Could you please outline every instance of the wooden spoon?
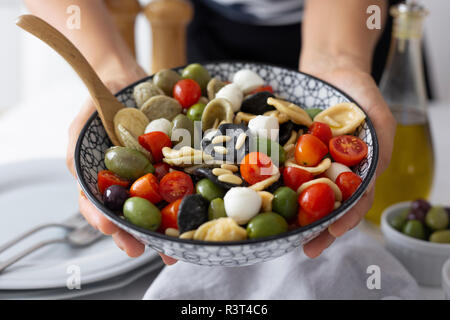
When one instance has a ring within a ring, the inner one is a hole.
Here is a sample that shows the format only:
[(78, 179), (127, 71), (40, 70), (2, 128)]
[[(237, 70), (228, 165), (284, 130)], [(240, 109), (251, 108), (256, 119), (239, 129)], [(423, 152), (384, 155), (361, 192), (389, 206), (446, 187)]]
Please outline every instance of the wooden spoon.
[(98, 112), (101, 120), (108, 136), (114, 145), (121, 145), (115, 134), (114, 124), (113, 120), (116, 113), (124, 107), (107, 88), (100, 79), (84, 56), (80, 52), (63, 34), (41, 19), (33, 15), (21, 15), (16, 22), (18, 26), (32, 34), (46, 43), (62, 56), (72, 67), (77, 73), (88, 89)]

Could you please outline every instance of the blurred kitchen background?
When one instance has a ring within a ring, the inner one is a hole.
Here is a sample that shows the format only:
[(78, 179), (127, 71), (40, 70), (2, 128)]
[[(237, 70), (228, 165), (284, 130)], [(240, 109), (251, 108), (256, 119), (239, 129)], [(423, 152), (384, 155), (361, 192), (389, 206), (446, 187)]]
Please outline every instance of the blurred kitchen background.
[[(21, 161), (51, 158), (59, 158), (62, 163), (66, 153), (68, 126), (88, 96), (87, 90), (76, 74), (63, 59), (45, 44), (17, 27), (14, 22), (19, 15), (27, 12), (21, 0), (0, 0), (0, 31), (2, 47), (0, 54), (0, 165), (14, 164)], [(425, 33), (424, 38), (434, 100), (430, 104), (430, 119), (436, 154), (436, 167), (433, 189), (440, 192), (432, 192), (431, 202), (449, 205), (448, 190), (449, 186), (448, 171), (450, 139), (441, 133), (449, 132), (450, 86), (450, 42), (447, 34), (450, 29), (450, 0), (428, 0), (420, 2), (431, 12), (425, 20)], [(151, 31), (149, 23), (144, 15), (140, 14), (137, 18), (135, 29), (136, 54), (139, 62), (148, 72), (151, 68)], [(128, 297), (139, 298), (145, 291), (147, 281), (142, 284), (140, 290), (134, 290)], [(442, 293), (430, 291), (428, 297), (440, 297)], [(123, 291), (110, 297), (123, 298)], [(141, 5), (145, 6), (151, 0), (140, 0)], [(74, 192), (72, 201), (76, 203), (77, 192)], [(30, 226), (39, 222), (37, 216), (35, 221), (30, 221)], [(0, 283), (0, 290), (6, 287)], [(70, 179), (69, 185), (75, 187)]]
[[(65, 61), (46, 45), (20, 29), (14, 23), (16, 17), (27, 11), (21, 0), (1, 0), (0, 5), (0, 31), (3, 50), (0, 50), (0, 92), (2, 98), (0, 102), (0, 145), (1, 149), (0, 164), (33, 158), (64, 156), (67, 140), (67, 127), (87, 96), (87, 91), (81, 82)], [(450, 30), (450, 21), (448, 17), (450, 10), (450, 0), (429, 0), (424, 3), (430, 12), (425, 25), (425, 41), (434, 96), (437, 101), (450, 101), (450, 42), (446, 33)], [(144, 15), (139, 14), (136, 24), (136, 52), (138, 60), (146, 70), (150, 70), (151, 52), (151, 33), (150, 26)], [(140, 0), (143, 6), (151, 0)]]

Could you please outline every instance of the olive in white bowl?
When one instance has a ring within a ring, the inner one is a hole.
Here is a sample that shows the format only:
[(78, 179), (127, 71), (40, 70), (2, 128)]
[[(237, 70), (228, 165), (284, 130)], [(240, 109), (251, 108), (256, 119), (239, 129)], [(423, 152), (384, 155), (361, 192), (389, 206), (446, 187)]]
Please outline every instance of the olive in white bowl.
[[(401, 202), (389, 207), (383, 212), (381, 222), (381, 230), (385, 240), (385, 244), (388, 250), (399, 260), (418, 282), (419, 284), (431, 286), (441, 286), (441, 271), (445, 262), (450, 256), (450, 244), (426, 241), (427, 237), (424, 236), (424, 239), (419, 239), (406, 234), (401, 231), (394, 228), (395, 222), (401, 215), (405, 215), (405, 212), (411, 208), (411, 202)], [(412, 218), (410, 221), (418, 221)]]

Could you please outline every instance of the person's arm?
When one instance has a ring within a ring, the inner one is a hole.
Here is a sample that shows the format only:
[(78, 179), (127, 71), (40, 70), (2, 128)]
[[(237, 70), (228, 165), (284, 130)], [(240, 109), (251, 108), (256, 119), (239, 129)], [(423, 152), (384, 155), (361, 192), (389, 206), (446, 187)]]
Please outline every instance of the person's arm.
[(374, 4), (379, 6), (381, 10), (381, 21), (383, 26), (387, 16), (388, 7), (387, 0), (308, 0), (305, 7), (302, 29), (302, 49), (300, 61), (300, 68), (306, 72), (320, 73), (329, 70), (330, 65), (355, 68), (368, 73), (370, 72), (373, 52), (383, 29), (369, 29), (366, 25), (366, 21), (369, 16), (366, 11), (369, 6)]
[[(145, 72), (140, 68), (126, 44), (122, 38), (102, 0), (24, 0), (30, 12), (38, 16), (52, 25), (66, 36), (80, 50), (109, 89), (114, 93), (126, 86), (146, 76)], [(136, 257), (144, 253), (144, 245), (107, 219), (97, 210), (80, 189), (79, 204), (80, 211), (90, 224), (104, 233), (112, 236), (118, 247), (125, 251), (129, 256)], [(77, 116), (73, 121), (69, 129), (69, 141), (66, 160), (70, 171), (75, 177), (74, 162), (74, 151), (77, 139), (82, 128), (95, 109), (92, 99), (88, 99)], [(81, 20), (80, 29), (69, 29), (66, 24), (69, 15), (67, 9), (71, 4), (80, 6)], [(177, 261), (167, 256), (160, 255), (166, 264), (172, 264)]]
[[(388, 166), (392, 150), (396, 123), (378, 88), (370, 74), (373, 52), (382, 31), (377, 29), (370, 30), (366, 25), (366, 21), (369, 16), (366, 12), (368, 7), (374, 4), (380, 6), (383, 25), (388, 13), (388, 7), (387, 0), (307, 0), (302, 27), (302, 49), (299, 66), (300, 71), (312, 74), (334, 85), (350, 95), (363, 107), (374, 124), (379, 142), (380, 152), (376, 175), (380, 175)], [(374, 194), (374, 181), (372, 181), (366, 192), (357, 204), (345, 215), (330, 226), (327, 231), (304, 246), (304, 252), (310, 257), (317, 257), (324, 250), (332, 244), (334, 240), (359, 224), (372, 205)]]
[[(66, 36), (81, 52), (93, 67), (103, 81), (108, 81), (112, 79), (114, 74), (118, 72), (125, 77), (135, 78), (142, 73), (133, 56), (119, 32), (103, 0), (24, 0), (30, 12), (48, 22)], [(66, 9), (73, 5), (80, 7), (80, 29), (71, 29), (67, 27), (66, 23), (70, 16)]]

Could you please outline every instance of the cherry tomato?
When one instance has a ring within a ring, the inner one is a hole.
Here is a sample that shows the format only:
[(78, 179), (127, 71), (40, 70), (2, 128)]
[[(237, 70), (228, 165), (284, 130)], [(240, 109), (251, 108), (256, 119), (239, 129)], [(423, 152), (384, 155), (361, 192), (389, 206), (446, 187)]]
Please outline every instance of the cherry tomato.
[(166, 163), (162, 162), (158, 162), (160, 163), (153, 164), (155, 170), (154, 174), (158, 180), (159, 181), (167, 174), (168, 174), (170, 170), (170, 166)]
[(336, 180), (336, 185), (338, 186), (342, 193), (343, 199), (344, 201), (351, 197), (353, 194), (357, 189), (362, 182), (362, 179), (356, 174), (352, 172), (344, 172), (340, 174), (339, 175)]
[(103, 170), (98, 173), (98, 189), (102, 195), (104, 192), (109, 186), (114, 185), (118, 185), (122, 186), (126, 188), (129, 186), (130, 182), (120, 177), (113, 172), (108, 170)]
[(306, 213), (305, 211), (300, 208), (299, 207), (298, 213), (298, 217), (297, 222), (300, 227), (303, 227), (308, 225), (314, 222), (314, 218), (313, 216)]
[(173, 89), (173, 97), (180, 103), (183, 108), (188, 108), (198, 102), (201, 96), (201, 88), (199, 84), (195, 81), (191, 79), (185, 79), (178, 81), (175, 85)]
[(325, 143), (326, 146), (328, 146), (329, 142), (332, 138), (332, 133), (331, 129), (327, 124), (319, 122), (313, 122), (312, 126), (309, 129), (308, 133), (309, 133), (315, 136)]
[(171, 228), (178, 229), (177, 218), (180, 204), (182, 200), (183, 199), (179, 199), (169, 204), (161, 210), (161, 224), (159, 230), (160, 232), (164, 233), (167, 228)]
[(320, 219), (332, 212), (334, 208), (335, 199), (335, 195), (333, 190), (328, 184), (324, 183), (317, 183), (310, 186), (303, 191), (298, 198), (298, 202), (301, 208), (299, 212), (298, 221), (301, 226), (304, 226)]
[(283, 181), (285, 185), (289, 187), (295, 191), (297, 191), (298, 187), (305, 182), (312, 180), (314, 177), (314, 175), (302, 169), (293, 167), (285, 167), (283, 171)]
[(250, 184), (254, 184), (268, 178), (273, 174), (271, 169), (273, 165), (270, 157), (263, 153), (259, 152), (251, 152), (245, 156), (241, 162), (240, 168), (240, 172), (243, 179)]
[(166, 175), (161, 179), (159, 187), (160, 193), (164, 200), (170, 203), (176, 200), (180, 199), (186, 195), (194, 193), (194, 186), (192, 181), (189, 175), (183, 172), (179, 171), (172, 171)]
[(255, 94), (255, 93), (267, 91), (268, 92), (273, 93), (273, 88), (269, 85), (265, 86), (262, 86), (251, 91), (249, 94)]
[(140, 145), (150, 152), (151, 152), (154, 162), (159, 162), (163, 159), (162, 148), (165, 147), (172, 147), (172, 143), (168, 135), (163, 132), (159, 131), (153, 131), (139, 136), (138, 140)]
[(138, 197), (146, 199), (154, 204), (159, 202), (163, 199), (159, 193), (159, 187), (157, 178), (153, 174), (149, 173), (136, 180), (132, 185), (130, 189), (130, 193), (131, 197)]
[(368, 148), (366, 143), (359, 138), (354, 136), (348, 135), (343, 135), (331, 139), (329, 143), (330, 153), (334, 160), (350, 167), (356, 165), (366, 156), (368, 152)]
[(302, 166), (316, 166), (323, 158), (328, 152), (328, 148), (320, 139), (315, 136), (311, 134), (302, 134), (298, 140), (295, 147), (295, 159), (297, 163)]

